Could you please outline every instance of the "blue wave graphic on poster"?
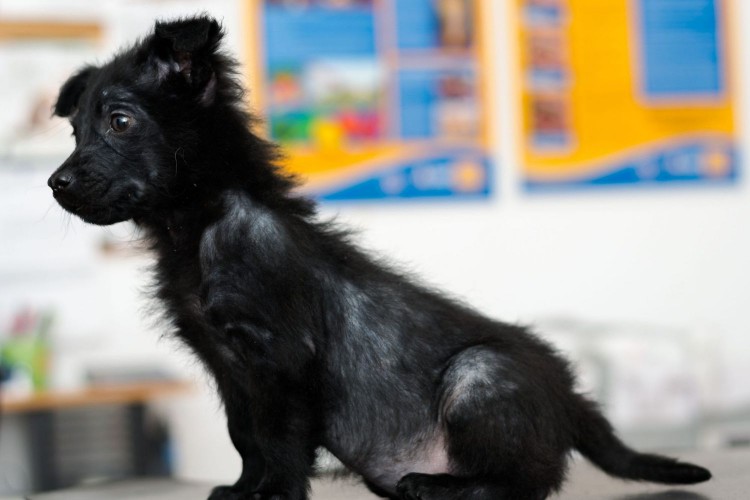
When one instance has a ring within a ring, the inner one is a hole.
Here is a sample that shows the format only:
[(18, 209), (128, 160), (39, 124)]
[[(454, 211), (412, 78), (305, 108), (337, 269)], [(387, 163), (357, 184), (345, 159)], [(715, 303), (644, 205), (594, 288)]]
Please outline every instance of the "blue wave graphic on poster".
[(454, 198), (487, 198), (491, 193), (491, 160), (482, 152), (474, 149), (439, 152), (429, 157), (421, 157), (417, 159), (407, 159), (402, 163), (382, 169), (368, 176), (359, 178), (351, 183), (320, 191), (316, 194), (318, 199), (330, 201), (433, 198), (449, 197)]
[(604, 171), (591, 175), (573, 179), (549, 180), (526, 180), (525, 185), (528, 191), (551, 190), (562, 188), (608, 185), (657, 184), (698, 181), (707, 182), (713, 181), (720, 182), (734, 181), (738, 175), (739, 154), (737, 148), (729, 142), (718, 142), (714, 140), (685, 142), (677, 146), (665, 148), (650, 153), (634, 155), (626, 160), (603, 167)]

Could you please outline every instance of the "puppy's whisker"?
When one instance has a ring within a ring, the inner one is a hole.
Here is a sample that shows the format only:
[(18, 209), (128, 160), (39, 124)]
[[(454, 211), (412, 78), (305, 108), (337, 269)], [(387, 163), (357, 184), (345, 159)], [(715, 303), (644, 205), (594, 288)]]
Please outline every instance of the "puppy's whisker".
[(47, 209), (44, 213), (36, 222), (40, 222), (44, 221), (49, 213), (54, 207), (59, 206), (54, 201), (49, 204), (49, 205)]
[(177, 148), (174, 153), (174, 167), (175, 167), (174, 172), (175, 178), (178, 174), (178, 161), (177, 157), (178, 153), (182, 150), (182, 147), (181, 146)]
[(26, 138), (35, 139), (44, 138), (51, 135), (55, 135), (61, 128), (65, 124), (59, 122), (52, 125), (45, 125), (41, 127), (34, 128), (29, 132), (23, 135)]
[(63, 239), (67, 239), (71, 223), (72, 218), (70, 213), (66, 211), (65, 211), (61, 220), (63, 227)]

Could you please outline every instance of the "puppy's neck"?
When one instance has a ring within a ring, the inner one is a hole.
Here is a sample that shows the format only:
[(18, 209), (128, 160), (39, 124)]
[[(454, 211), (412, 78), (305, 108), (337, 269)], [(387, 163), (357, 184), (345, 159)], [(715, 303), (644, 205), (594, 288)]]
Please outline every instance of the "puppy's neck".
[(183, 251), (189, 251), (197, 249), (202, 235), (209, 225), (221, 217), (222, 213), (221, 205), (219, 200), (201, 200), (192, 205), (187, 205), (156, 211), (143, 217), (135, 218), (134, 223), (144, 229), (148, 237), (152, 242), (152, 246), (159, 254), (171, 254)]

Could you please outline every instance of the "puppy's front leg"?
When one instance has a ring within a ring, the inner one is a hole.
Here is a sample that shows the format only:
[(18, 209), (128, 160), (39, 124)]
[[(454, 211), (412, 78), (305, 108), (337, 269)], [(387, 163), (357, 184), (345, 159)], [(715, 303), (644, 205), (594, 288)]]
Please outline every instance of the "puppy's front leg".
[(290, 326), (281, 318), (273, 322), (276, 326), (265, 326), (261, 319), (245, 316), (247, 309), (230, 299), (230, 295), (217, 283), (213, 283), (205, 297), (206, 317), (212, 325), (222, 363), (213, 370), (226, 380), (231, 380), (230, 389), (220, 388), (226, 406), (230, 436), (243, 460), (243, 472), (236, 484), (230, 487), (219, 487), (212, 492), (211, 500), (250, 498), (265, 500), (306, 500), (307, 494), (317, 443), (314, 433), (316, 417), (314, 406), (316, 399), (310, 357), (303, 355), (309, 349), (284, 335)]
[[(312, 470), (315, 446), (311, 446), (305, 435), (305, 422), (299, 422), (296, 426), (291, 419), (287, 418), (287, 425), (261, 425), (257, 432), (251, 432), (245, 419), (240, 420), (240, 414), (234, 413), (228, 406), (227, 411), (229, 432), (232, 442), (242, 458), (242, 474), (233, 486), (220, 486), (213, 489), (208, 500), (242, 500), (247, 499), (270, 500), (306, 500), (309, 483), (308, 477)], [(273, 427), (283, 427), (278, 430)], [(280, 435), (273, 434), (280, 431)]]
[(221, 380), (217, 378), (220, 393), (224, 402), (229, 433), (232, 442), (242, 459), (242, 470), (240, 478), (231, 486), (221, 486), (214, 488), (209, 498), (211, 500), (237, 500), (247, 498), (252, 498), (263, 477), (264, 465), (261, 453), (256, 442), (250, 410), (248, 397), (236, 384), (229, 380)]
[(204, 318), (209, 323), (212, 341), (217, 342), (223, 370), (247, 395), (254, 440), (263, 462), (262, 478), (254, 493), (264, 500), (305, 500), (319, 437), (320, 404), (322, 399), (313, 338), (322, 321), (315, 315), (319, 309), (310, 302), (315, 282), (308, 267), (300, 262), (299, 253), (285, 223), (273, 212), (255, 202), (242, 192), (228, 191), (223, 196), (225, 214), (205, 231), (200, 245), (201, 296)]
[(266, 465), (263, 479), (257, 491), (263, 500), (304, 500), (308, 499), (309, 481), (315, 458), (316, 443), (312, 438), (312, 424), (309, 410), (299, 397), (277, 392), (273, 393), (269, 392), (268, 397), (256, 411), (259, 423), (257, 435), (258, 443)]

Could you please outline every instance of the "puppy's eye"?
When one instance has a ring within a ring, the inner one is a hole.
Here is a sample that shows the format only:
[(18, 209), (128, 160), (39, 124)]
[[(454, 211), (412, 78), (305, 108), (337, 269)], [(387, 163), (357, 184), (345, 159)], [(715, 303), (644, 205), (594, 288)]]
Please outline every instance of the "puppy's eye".
[(130, 127), (132, 123), (132, 119), (128, 116), (124, 114), (120, 113), (113, 113), (110, 117), (110, 126), (113, 131), (119, 133), (126, 131)]

